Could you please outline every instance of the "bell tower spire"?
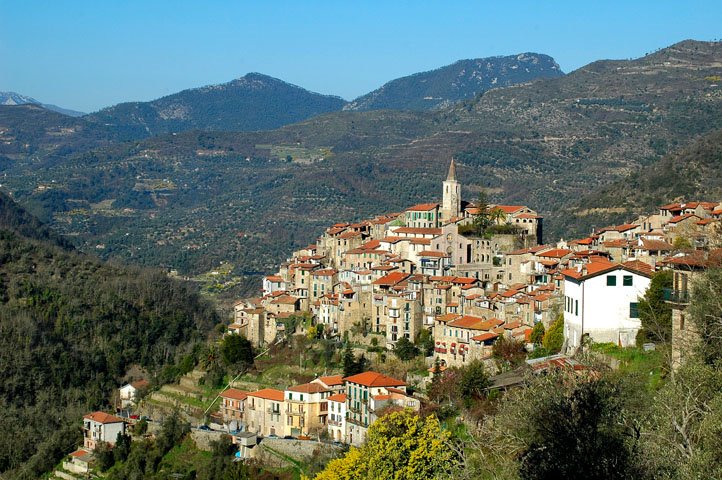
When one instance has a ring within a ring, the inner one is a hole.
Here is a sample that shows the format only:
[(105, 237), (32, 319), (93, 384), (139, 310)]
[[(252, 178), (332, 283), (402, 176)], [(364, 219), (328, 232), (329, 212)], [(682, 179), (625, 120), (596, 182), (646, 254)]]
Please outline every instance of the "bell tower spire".
[(452, 157), (450, 164), (447, 178), (443, 183), (443, 197), (441, 214), (443, 222), (448, 222), (453, 218), (459, 216), (461, 211), (461, 205), (460, 184), (456, 177), (456, 170), (455, 161)]
[(452, 157), (452, 159), (450, 163), (449, 169), (446, 181), (456, 181), (456, 172), (455, 161)]

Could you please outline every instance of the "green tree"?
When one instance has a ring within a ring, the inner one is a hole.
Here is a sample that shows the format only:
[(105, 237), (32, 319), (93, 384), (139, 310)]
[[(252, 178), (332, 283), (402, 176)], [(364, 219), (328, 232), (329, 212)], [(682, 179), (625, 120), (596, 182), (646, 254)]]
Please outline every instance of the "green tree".
[(543, 337), (542, 344), (545, 349), (551, 353), (558, 353), (562, 348), (564, 340), (564, 318), (561, 313), (558, 317), (546, 332)]
[(672, 312), (670, 304), (664, 301), (664, 289), (672, 289), (673, 273), (671, 270), (663, 270), (654, 274), (651, 280), (650, 285), (645, 293), (644, 297), (639, 299), (639, 312), (642, 328), (639, 335), (640, 340), (667, 343), (671, 341), (672, 329)]
[(243, 336), (234, 334), (228, 335), (222, 341), (220, 349), (221, 357), (226, 365), (244, 368), (253, 365), (254, 359), (253, 347), (250, 341)]
[(538, 322), (533, 328), (531, 334), (531, 342), (535, 345), (541, 345), (545, 332), (545, 328), (543, 322)]
[(520, 456), (520, 477), (525, 480), (581, 478), (593, 480), (626, 479), (636, 478), (631, 448), (628, 444), (626, 432), (620, 427), (622, 414), (615, 387), (602, 379), (578, 382), (570, 392), (545, 398), (546, 402), (537, 405), (529, 421), (531, 432), (531, 441)]
[(323, 471), (316, 476), (316, 480), (388, 479), (407, 480), (449, 478), (450, 473), (455, 464), (455, 455), (448, 442), (450, 436), (449, 432), (442, 429), (438, 419), (434, 416), (422, 418), (409, 410), (404, 410), (385, 415), (369, 427), (366, 442), (359, 448), (352, 448), (343, 458), (331, 461)]
[(432, 331), (423, 327), (417, 336), (415, 344), (423, 355), (425, 357), (431, 356), (433, 353), (435, 344)]
[(710, 268), (693, 283), (692, 294), (688, 311), (700, 335), (699, 350), (705, 362), (711, 364), (722, 365), (722, 268)]
[(114, 449), (113, 450), (114, 463), (123, 462), (128, 458), (131, 450), (131, 439), (130, 435), (118, 433)]
[(474, 216), (472, 223), (476, 234), (480, 236), (483, 236), (486, 230), (491, 224), (490, 210), (488, 202), (488, 198), (486, 192), (482, 189), (479, 193), (476, 208), (477, 206), (477, 212)]
[(491, 384), (483, 362), (479, 359), (475, 359), (466, 366), (461, 369), (458, 383), (459, 387), (459, 391), (463, 400), (468, 403), (472, 399), (484, 397), (486, 390)]
[(103, 442), (99, 442), (94, 452), (94, 458), (96, 459), (98, 467), (103, 472), (111, 468), (115, 463), (115, 459), (112, 448), (109, 443)]
[(404, 361), (410, 360), (416, 357), (419, 352), (416, 346), (407, 338), (402, 336), (396, 343), (394, 347), (394, 352), (398, 358)]

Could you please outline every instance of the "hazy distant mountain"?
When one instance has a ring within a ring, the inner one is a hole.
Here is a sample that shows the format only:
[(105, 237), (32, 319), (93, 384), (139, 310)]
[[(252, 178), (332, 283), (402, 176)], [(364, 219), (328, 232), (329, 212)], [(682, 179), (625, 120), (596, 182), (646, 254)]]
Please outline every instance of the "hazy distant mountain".
[(356, 99), (343, 109), (350, 110), (402, 109), (413, 110), (431, 110), (447, 106), (452, 103), (473, 97), (492, 88), (508, 86), (531, 81), (542, 78), (556, 78), (564, 75), (557, 63), (550, 56), (534, 53), (523, 53), (518, 55), (493, 57), (458, 61), (453, 64), (430, 71), (418, 73), (390, 81), (378, 89)]
[(51, 104), (44, 104), (31, 97), (26, 96), (13, 92), (0, 92), (0, 105), (12, 105), (35, 104), (62, 114), (75, 117), (85, 115), (85, 113), (64, 108)]
[(339, 97), (319, 94), (259, 73), (250, 73), (245, 76), (227, 83), (186, 90), (149, 102), (132, 102), (119, 104), (86, 116), (88, 120), (114, 125), (131, 125), (142, 127), (149, 134), (176, 132), (191, 130), (246, 131), (273, 129), (323, 113), (340, 110), (346, 102)]

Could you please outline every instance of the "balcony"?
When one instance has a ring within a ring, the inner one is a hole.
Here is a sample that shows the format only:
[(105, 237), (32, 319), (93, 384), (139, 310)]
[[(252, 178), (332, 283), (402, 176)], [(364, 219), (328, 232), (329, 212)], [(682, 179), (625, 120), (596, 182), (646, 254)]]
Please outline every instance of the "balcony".
[(668, 302), (672, 303), (681, 304), (689, 304), (689, 291), (683, 290), (663, 289), (663, 299)]

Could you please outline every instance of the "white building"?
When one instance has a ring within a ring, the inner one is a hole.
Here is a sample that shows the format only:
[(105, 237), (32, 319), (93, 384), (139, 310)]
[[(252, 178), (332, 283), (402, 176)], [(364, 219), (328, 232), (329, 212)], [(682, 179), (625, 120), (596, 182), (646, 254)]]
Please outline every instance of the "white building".
[(346, 426), (346, 405), (347, 395), (344, 393), (338, 393), (327, 397), (328, 407), (327, 427), (330, 438), (334, 441), (343, 443), (347, 443)]
[(565, 300), (564, 305), (565, 337), (567, 348), (574, 349), (580, 345), (583, 336), (587, 335), (595, 342), (611, 342), (624, 347), (634, 345), (637, 333), (641, 326), (638, 305), (639, 298), (644, 295), (650, 283), (650, 279), (653, 272), (650, 266), (638, 261), (616, 264), (601, 258), (574, 269), (563, 270)]
[(121, 403), (121, 407), (124, 408), (129, 406), (136, 402), (137, 397), (139, 390), (146, 389), (149, 387), (149, 381), (142, 379), (127, 384), (123, 386), (119, 389), (119, 395)]
[(119, 434), (125, 434), (125, 423), (121, 418), (102, 412), (94, 412), (83, 417), (84, 447), (92, 450), (96, 448), (99, 442), (105, 442), (114, 445)]

